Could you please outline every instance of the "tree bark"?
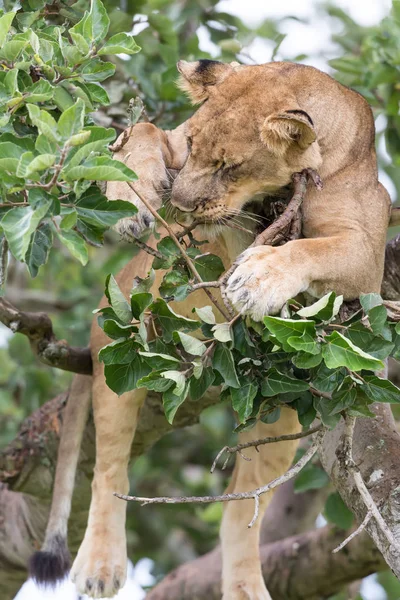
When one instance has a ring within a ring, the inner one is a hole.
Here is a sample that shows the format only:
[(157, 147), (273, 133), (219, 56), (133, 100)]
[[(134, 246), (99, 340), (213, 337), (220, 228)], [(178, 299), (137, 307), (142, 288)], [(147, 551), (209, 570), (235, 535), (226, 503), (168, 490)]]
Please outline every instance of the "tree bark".
[[(374, 405), (375, 419), (365, 418), (357, 418), (353, 444), (353, 454), (354, 460), (359, 469), (368, 489), (399, 546), (400, 544), (400, 463), (399, 459), (400, 437), (397, 431), (389, 404)], [(345, 502), (356, 516), (357, 520), (361, 523), (367, 512), (365, 505), (355, 485), (352, 473), (347, 469), (343, 455), (344, 443), (344, 424), (342, 420), (334, 429), (326, 434), (320, 457), (323, 466)], [(383, 555), (387, 563), (399, 579), (400, 577), (400, 554), (398, 550), (390, 545), (372, 517), (366, 529)]]
[[(328, 527), (308, 532), (263, 546), (261, 550), (262, 571), (269, 590), (274, 600), (321, 600), (329, 597), (342, 589), (344, 585), (375, 572), (386, 568), (385, 562), (369, 537), (365, 534), (359, 535), (340, 552), (332, 555), (332, 550), (346, 537), (347, 532)], [(146, 600), (221, 600), (221, 555), (218, 549), (200, 558), (181, 566), (170, 574), (147, 595)]]

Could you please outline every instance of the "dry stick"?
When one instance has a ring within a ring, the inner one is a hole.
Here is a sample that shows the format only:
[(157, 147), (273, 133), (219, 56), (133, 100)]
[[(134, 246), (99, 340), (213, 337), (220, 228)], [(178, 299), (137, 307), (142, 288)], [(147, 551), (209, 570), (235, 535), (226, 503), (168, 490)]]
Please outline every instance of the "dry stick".
[(6, 238), (4, 237), (1, 243), (0, 254), (0, 294), (2, 289), (6, 282), (7, 277), (8, 261), (8, 251), (9, 247)]
[(135, 238), (133, 241), (134, 244), (142, 250), (151, 255), (157, 258), (162, 260), (165, 258), (160, 252), (155, 249), (154, 249), (145, 243), (140, 240)]
[(390, 544), (400, 552), (399, 546), (393, 534), (387, 525), (364, 482), (360, 471), (353, 458), (353, 440), (356, 418), (351, 416), (346, 416), (345, 423), (345, 465), (350, 472), (352, 472), (356, 487), (368, 511), (374, 518), (378, 526)]
[(255, 510), (253, 518), (247, 527), (252, 527), (257, 518), (259, 509), (259, 497), (277, 487), (296, 476), (302, 469), (313, 457), (319, 448), (327, 429), (323, 428), (316, 433), (315, 438), (312, 444), (305, 454), (300, 458), (298, 462), (286, 471), (286, 473), (267, 484), (251, 491), (238, 493), (232, 493), (215, 496), (199, 496), (159, 497), (151, 498), (125, 495), (114, 492), (115, 496), (123, 500), (128, 501), (139, 502), (143, 506), (149, 504), (172, 504), (199, 503), (201, 504), (239, 500), (254, 499), (255, 503)]
[(351, 541), (364, 530), (367, 525), (372, 517), (373, 516), (371, 511), (368, 511), (364, 519), (358, 528), (353, 532), (340, 544), (332, 551), (332, 553), (336, 553), (343, 549), (347, 544)]
[(226, 468), (228, 462), (231, 454), (238, 452), (246, 461), (251, 461), (251, 459), (241, 454), (241, 451), (250, 447), (255, 447), (258, 452), (258, 446), (285, 441), (291, 441), (303, 438), (314, 434), (322, 429), (322, 424), (306, 431), (301, 432), (297, 434), (290, 434), (273, 437), (268, 437), (255, 440), (231, 447), (225, 446), (217, 455), (211, 468), (211, 473), (213, 473), (221, 456), (226, 452), (229, 454), (223, 465), (222, 470)]
[[(196, 280), (200, 283), (202, 280), (193, 262), (186, 252), (173, 231), (169, 225), (158, 213), (144, 197), (137, 191), (132, 183), (128, 182), (129, 186), (139, 198), (154, 217), (157, 220), (163, 225), (179, 250)], [(220, 307), (218, 302), (208, 289), (204, 287), (204, 290), (207, 295), (227, 321), (228, 317), (224, 310)]]

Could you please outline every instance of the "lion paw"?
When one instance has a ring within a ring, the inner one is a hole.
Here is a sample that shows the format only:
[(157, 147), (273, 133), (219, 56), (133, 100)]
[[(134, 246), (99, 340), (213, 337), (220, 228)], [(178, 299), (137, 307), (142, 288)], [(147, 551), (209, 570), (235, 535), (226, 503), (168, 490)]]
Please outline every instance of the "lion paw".
[(92, 537), (90, 532), (86, 532), (85, 538), (80, 548), (71, 570), (71, 579), (75, 583), (78, 594), (86, 594), (91, 598), (113, 598), (123, 586), (126, 580), (127, 566), (127, 558), (125, 532), (121, 532), (120, 536), (106, 534), (102, 535), (101, 539)]
[(142, 237), (152, 232), (155, 224), (155, 220), (152, 214), (146, 209), (141, 209), (135, 216), (124, 218), (118, 221), (114, 228), (121, 236), (125, 240), (129, 242)]
[(236, 309), (243, 314), (247, 314), (257, 321), (261, 321), (264, 316), (270, 314), (278, 314), (287, 300), (296, 296), (307, 289), (309, 284), (298, 265), (293, 265), (287, 258), (279, 252), (281, 248), (274, 248), (266, 246), (261, 246), (248, 249), (240, 255), (236, 262), (237, 266), (227, 283), (226, 293), (229, 300)]

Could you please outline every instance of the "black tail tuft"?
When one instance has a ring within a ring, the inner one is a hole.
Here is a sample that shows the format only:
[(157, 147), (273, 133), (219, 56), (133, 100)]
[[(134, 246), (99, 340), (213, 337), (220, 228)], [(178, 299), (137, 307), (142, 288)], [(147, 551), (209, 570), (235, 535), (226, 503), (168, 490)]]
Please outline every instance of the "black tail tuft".
[(55, 535), (50, 542), (45, 544), (45, 549), (35, 552), (31, 557), (29, 563), (29, 573), (33, 580), (40, 585), (45, 586), (54, 586), (66, 577), (70, 569), (71, 563), (70, 556), (65, 538), (59, 535)]

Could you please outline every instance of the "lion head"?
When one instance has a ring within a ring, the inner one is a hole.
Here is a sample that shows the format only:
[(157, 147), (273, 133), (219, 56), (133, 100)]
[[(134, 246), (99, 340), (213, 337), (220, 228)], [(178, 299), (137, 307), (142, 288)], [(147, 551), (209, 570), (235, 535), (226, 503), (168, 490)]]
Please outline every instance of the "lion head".
[(185, 133), (189, 152), (186, 162), (173, 183), (171, 203), (180, 210), (207, 221), (215, 222), (231, 214), (237, 214), (250, 199), (273, 192), (290, 183), (292, 174), (307, 167), (317, 169), (322, 161), (312, 117), (300, 107), (287, 76), (287, 67), (297, 67), (288, 63), (274, 63), (258, 66), (242, 66), (237, 63), (225, 64), (216, 61), (200, 60), (195, 62), (180, 61), (177, 66), (181, 76), (180, 85), (194, 102), (203, 104), (186, 123)]

